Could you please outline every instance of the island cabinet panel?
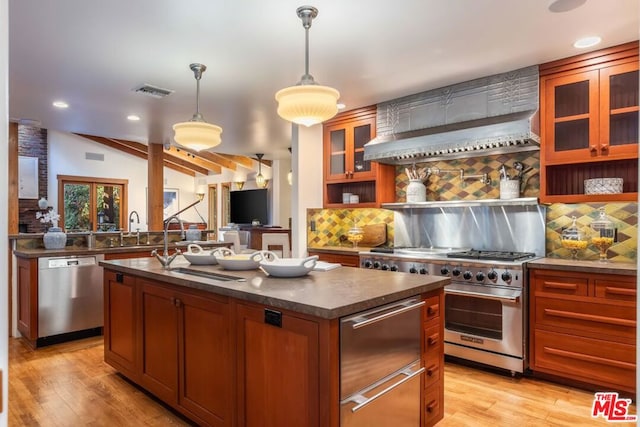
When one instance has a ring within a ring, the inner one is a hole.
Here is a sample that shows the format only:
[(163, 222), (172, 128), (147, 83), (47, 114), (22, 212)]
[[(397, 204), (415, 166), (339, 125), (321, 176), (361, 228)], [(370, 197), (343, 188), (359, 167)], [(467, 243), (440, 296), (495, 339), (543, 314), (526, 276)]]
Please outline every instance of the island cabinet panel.
[(285, 314), (279, 311), (260, 306), (237, 304), (238, 349), (237, 368), (238, 375), (239, 411), (238, 415), (239, 425), (248, 427), (313, 426), (321, 426), (319, 414), (319, 323)]
[(34, 347), (38, 336), (38, 274), (37, 259), (17, 258), (17, 280), (18, 286), (17, 290), (18, 294), (17, 296), (18, 300), (17, 327), (19, 331), (27, 340)]
[(541, 373), (591, 386), (598, 389), (608, 389), (635, 394), (636, 358), (636, 277), (623, 275), (586, 273), (570, 271), (532, 269), (530, 282), (533, 290), (530, 313), (530, 366), (534, 373)]
[(104, 353), (105, 361), (130, 377), (135, 378), (137, 374), (137, 341), (136, 318), (137, 313), (135, 279), (131, 276), (107, 270), (104, 273), (104, 300), (105, 304), (104, 341)]
[(309, 256), (317, 255), (321, 261), (332, 263), (338, 263), (344, 266), (355, 267), (359, 267), (359, 256), (356, 254), (335, 254), (323, 252), (317, 252), (310, 248), (308, 250)]
[(428, 427), (437, 424), (444, 416), (444, 322), (442, 316), (442, 310), (444, 306), (444, 293), (441, 289), (423, 295), (422, 298), (425, 303), (422, 312), (423, 329), (422, 340), (422, 365), (425, 369), (423, 382), (424, 390), (422, 400), (422, 415), (421, 426)]

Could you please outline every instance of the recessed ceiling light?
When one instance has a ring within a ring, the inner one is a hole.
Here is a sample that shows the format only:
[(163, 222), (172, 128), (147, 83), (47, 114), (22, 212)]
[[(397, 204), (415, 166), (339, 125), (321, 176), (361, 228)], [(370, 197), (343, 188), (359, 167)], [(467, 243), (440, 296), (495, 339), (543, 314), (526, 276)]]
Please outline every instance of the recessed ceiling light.
[(66, 102), (62, 101), (54, 101), (52, 105), (57, 108), (64, 109), (69, 107), (69, 106)]
[(557, 13), (566, 12), (574, 9), (584, 4), (587, 0), (550, 0), (548, 8), (551, 12)]
[(139, 116), (135, 115), (128, 115), (127, 118), (129, 121), (140, 121), (141, 118)]
[(579, 39), (572, 45), (576, 48), (586, 48), (594, 46), (601, 42), (601, 38), (597, 36), (588, 36), (590, 37), (586, 37)]
[(338, 103), (337, 105), (337, 109), (340, 110), (342, 110), (346, 108), (346, 105), (343, 103)]

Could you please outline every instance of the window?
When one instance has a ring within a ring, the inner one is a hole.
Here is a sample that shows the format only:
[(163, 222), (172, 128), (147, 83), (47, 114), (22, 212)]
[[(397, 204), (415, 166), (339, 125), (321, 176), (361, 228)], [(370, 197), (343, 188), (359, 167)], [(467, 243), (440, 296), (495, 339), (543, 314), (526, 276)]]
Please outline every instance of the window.
[(101, 178), (66, 176), (58, 175), (58, 206), (62, 206), (61, 213), (61, 223), (66, 231), (114, 231), (124, 228), (124, 223), (127, 210), (127, 190), (128, 180), (109, 178)]

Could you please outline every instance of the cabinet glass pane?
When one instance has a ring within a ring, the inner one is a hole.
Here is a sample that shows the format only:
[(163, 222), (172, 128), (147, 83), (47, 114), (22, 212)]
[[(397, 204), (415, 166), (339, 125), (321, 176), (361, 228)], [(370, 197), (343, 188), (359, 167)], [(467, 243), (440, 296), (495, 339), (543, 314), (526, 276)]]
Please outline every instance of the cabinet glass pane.
[(345, 161), (346, 163), (346, 138), (344, 128), (330, 132), (330, 145), (331, 149), (330, 158), (330, 174), (343, 174), (346, 170)]
[(371, 165), (370, 161), (364, 161), (364, 145), (371, 140), (371, 127), (368, 123), (367, 125), (358, 126), (354, 128), (354, 168), (355, 172), (371, 171)]
[(610, 117), (610, 127), (609, 144), (613, 146), (614, 145), (637, 144), (639, 135), (638, 130), (639, 123), (638, 116), (638, 111), (620, 114), (615, 114)]
[(557, 123), (555, 125), (555, 151), (563, 151), (588, 148), (589, 146), (589, 119), (582, 119), (580, 120), (576, 120)]
[(582, 81), (570, 84), (557, 86), (555, 88), (555, 117), (558, 118), (589, 113), (589, 81)]
[(624, 73), (610, 76), (609, 80), (610, 90), (610, 108), (613, 110), (620, 108), (638, 106), (639, 78), (639, 74), (637, 70), (632, 72)]
[(64, 229), (68, 231), (84, 231), (91, 230), (90, 217), (90, 184), (65, 184), (63, 189), (64, 193)]

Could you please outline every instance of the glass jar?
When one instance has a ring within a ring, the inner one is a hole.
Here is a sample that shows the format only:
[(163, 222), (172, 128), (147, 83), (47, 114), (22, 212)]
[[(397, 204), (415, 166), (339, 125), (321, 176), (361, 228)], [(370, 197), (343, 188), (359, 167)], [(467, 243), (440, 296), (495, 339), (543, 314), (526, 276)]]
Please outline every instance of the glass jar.
[(579, 250), (583, 250), (588, 246), (588, 242), (586, 237), (583, 232), (579, 231), (577, 224), (577, 220), (574, 215), (572, 218), (572, 225), (564, 230), (561, 235), (561, 243), (562, 247), (570, 250), (572, 259), (577, 260), (578, 259), (577, 255)]
[(616, 229), (612, 221), (606, 215), (604, 207), (600, 207), (598, 218), (591, 223), (591, 228), (595, 231), (591, 239), (591, 243), (599, 250), (599, 262), (608, 262), (607, 256), (607, 252), (614, 242)]
[(355, 226), (347, 231), (347, 240), (351, 242), (352, 242), (354, 248), (357, 247), (358, 243), (362, 240), (364, 236), (364, 232), (363, 229), (356, 226)]

